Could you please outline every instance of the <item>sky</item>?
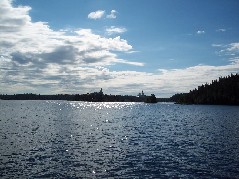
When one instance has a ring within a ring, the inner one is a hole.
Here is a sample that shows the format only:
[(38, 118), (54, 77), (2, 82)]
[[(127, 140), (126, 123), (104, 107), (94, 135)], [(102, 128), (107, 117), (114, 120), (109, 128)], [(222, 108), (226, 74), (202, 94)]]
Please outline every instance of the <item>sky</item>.
[(45, 1), (23, 0), (0, 0), (0, 94), (17, 94), (21, 93), (50, 94), (80, 94), (100, 91), (101, 87), (104, 93), (109, 94), (136, 95), (143, 90), (146, 95), (154, 94), (158, 97), (169, 97), (177, 93), (183, 93), (223, 76), (239, 73), (239, 0), (233, 0), (100, 0), (57, 0)]

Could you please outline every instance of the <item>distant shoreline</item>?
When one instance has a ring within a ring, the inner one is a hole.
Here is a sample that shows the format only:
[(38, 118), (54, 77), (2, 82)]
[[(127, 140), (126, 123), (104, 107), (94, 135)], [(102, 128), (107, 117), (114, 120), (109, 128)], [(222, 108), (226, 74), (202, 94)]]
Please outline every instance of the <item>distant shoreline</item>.
[(150, 103), (163, 102), (174, 102), (169, 99), (171, 98), (155, 98), (153, 102), (152, 100), (152, 96), (147, 96), (141, 97), (137, 96), (121, 95), (110, 95), (97, 93), (77, 94), (66, 94), (46, 95), (42, 95), (38, 94), (26, 93), (27, 94), (4, 95), (0, 95), (0, 99), (3, 100), (58, 100), (73, 101), (77, 101), (96, 102), (146, 102)]

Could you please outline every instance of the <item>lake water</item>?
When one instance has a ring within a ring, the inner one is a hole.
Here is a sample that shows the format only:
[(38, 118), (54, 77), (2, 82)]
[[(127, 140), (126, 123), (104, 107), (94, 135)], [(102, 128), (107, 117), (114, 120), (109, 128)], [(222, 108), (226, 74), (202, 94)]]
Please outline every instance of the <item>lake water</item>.
[(0, 178), (170, 178), (174, 177), (185, 178), (220, 178), (224, 177), (239, 178), (239, 106), (181, 105), (166, 103), (151, 104), (137, 103), (102, 103), (55, 101), (6, 101), (0, 100)]

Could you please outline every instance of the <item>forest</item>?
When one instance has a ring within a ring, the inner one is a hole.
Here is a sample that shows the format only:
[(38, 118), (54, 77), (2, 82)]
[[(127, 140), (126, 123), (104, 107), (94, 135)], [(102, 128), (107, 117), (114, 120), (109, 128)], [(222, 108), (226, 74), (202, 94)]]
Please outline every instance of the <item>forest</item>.
[(232, 74), (225, 77), (221, 77), (217, 80), (213, 80), (210, 85), (206, 83), (205, 85), (198, 86), (198, 89), (190, 90), (190, 92), (188, 93), (174, 94), (170, 99), (175, 102), (181, 104), (205, 104), (226, 105), (239, 105), (239, 74), (235, 74), (235, 75)]

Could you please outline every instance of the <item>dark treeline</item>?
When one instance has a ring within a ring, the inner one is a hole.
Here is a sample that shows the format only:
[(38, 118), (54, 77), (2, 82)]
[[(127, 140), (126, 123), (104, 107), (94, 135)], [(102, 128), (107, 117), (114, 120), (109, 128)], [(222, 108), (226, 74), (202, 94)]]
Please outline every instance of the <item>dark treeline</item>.
[(22, 94), (6, 95), (0, 94), (0, 99), (5, 100), (59, 100), (78, 101), (98, 102), (139, 102), (156, 103), (157, 101), (155, 95), (141, 97), (137, 96), (119, 95), (111, 95), (103, 94), (102, 90), (102, 88), (100, 92), (89, 93), (85, 94), (67, 94), (47, 95), (34, 94), (30, 93)]
[(81, 101), (98, 102), (141, 102), (145, 101), (141, 98), (135, 96), (131, 96), (115, 95), (111, 95), (103, 94), (95, 92), (96, 93), (84, 94), (78, 95), (80, 94), (78, 94), (74, 96), (73, 101)]
[(144, 102), (153, 103), (157, 102), (155, 97), (149, 96), (148, 96), (144, 98), (142, 97), (133, 96), (129, 96), (125, 95), (126, 96), (120, 95), (109, 95), (105, 94), (101, 95), (96, 93), (90, 93), (92, 94), (77, 95), (75, 96), (74, 101), (82, 101), (99, 102)]
[(217, 80), (213, 80), (211, 84), (206, 84), (198, 87), (198, 89), (195, 89), (187, 93), (176, 94), (171, 97), (171, 100), (181, 104), (209, 104), (230, 105), (239, 105), (239, 74), (233, 75), (232, 73), (231, 76), (221, 77)]
[(19, 94), (9, 95), (0, 94), (0, 99), (5, 100), (73, 100), (75, 95), (64, 94), (48, 95), (33, 94), (31, 93), (27, 93), (23, 94)]

